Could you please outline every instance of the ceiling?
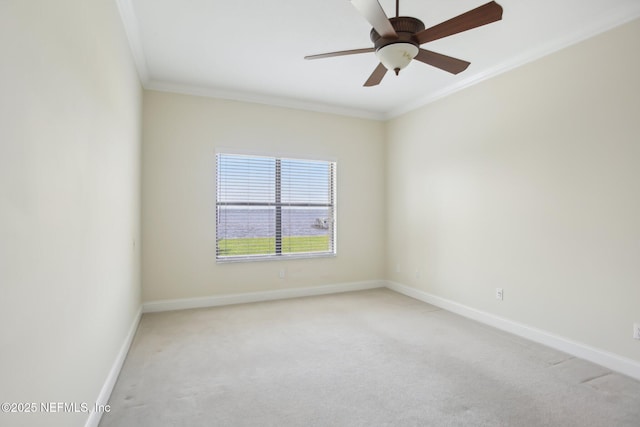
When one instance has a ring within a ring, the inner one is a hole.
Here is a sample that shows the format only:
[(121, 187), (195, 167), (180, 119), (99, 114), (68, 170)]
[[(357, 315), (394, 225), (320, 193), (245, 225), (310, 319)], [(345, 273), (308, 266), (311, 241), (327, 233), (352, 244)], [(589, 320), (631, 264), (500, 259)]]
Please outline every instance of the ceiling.
[[(543, 56), (640, 16), (640, 0), (496, 0), (504, 9), (503, 20), (423, 45), (427, 49), (472, 62), (469, 68), (457, 76), (414, 61), (397, 77), (389, 72), (379, 86), (366, 88), (362, 86), (379, 62), (372, 53), (308, 61), (302, 58), (307, 55), (342, 50), (373, 47), (369, 37), (370, 25), (347, 0), (117, 0), (142, 83), (145, 88), (253, 102), (378, 119), (394, 117), (465, 87)], [(490, 0), (400, 0), (400, 15), (418, 17), (429, 27), (484, 4)], [(395, 0), (379, 0), (388, 16), (395, 16)]]

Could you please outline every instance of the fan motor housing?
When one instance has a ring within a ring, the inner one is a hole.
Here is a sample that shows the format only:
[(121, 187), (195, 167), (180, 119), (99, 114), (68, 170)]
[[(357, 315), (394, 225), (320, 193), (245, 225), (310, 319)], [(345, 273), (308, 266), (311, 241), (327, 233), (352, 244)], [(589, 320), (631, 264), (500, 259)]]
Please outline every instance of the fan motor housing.
[(410, 43), (418, 47), (419, 47), (419, 43), (415, 37), (415, 34), (425, 29), (424, 23), (419, 19), (411, 17), (395, 17), (389, 19), (394, 29), (398, 35), (398, 38), (387, 38), (381, 37), (379, 33), (373, 28), (370, 33), (370, 38), (374, 44), (375, 49), (377, 50), (385, 46), (395, 43)]

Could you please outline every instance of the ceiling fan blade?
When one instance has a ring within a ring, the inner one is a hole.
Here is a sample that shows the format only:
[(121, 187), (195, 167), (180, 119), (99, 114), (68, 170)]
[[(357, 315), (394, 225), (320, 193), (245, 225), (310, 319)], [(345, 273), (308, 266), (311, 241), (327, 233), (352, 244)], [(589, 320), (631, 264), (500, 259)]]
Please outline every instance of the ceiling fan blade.
[(470, 62), (465, 61), (434, 52), (423, 49), (420, 49), (418, 54), (415, 59), (422, 62), (453, 74), (457, 74), (465, 70), (470, 64)]
[(375, 52), (375, 48), (362, 48), (364, 49), (359, 49), (340, 51), (313, 55), (305, 56), (304, 59), (310, 60), (341, 56), (347, 55), (367, 53), (371, 53)]
[(381, 82), (387, 71), (387, 68), (381, 63), (380, 63), (373, 72), (369, 78), (364, 84), (363, 86), (368, 87), (374, 86), (379, 84)]
[(417, 41), (421, 44), (462, 32), (488, 24), (502, 19), (502, 14), (503, 10), (501, 6), (493, 1), (469, 11), (432, 27), (424, 30), (416, 34)]
[(354, 6), (365, 18), (382, 38), (397, 38), (398, 36), (396, 32), (381, 6), (377, 0), (351, 0), (351, 2)]

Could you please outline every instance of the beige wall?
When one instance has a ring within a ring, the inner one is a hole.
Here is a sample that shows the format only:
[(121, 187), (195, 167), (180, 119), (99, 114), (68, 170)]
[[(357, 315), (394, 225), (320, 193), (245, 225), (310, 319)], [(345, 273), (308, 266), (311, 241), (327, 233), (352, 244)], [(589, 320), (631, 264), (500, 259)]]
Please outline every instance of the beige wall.
[[(108, 0), (34, 0), (0, 1), (0, 317), (0, 398), (1, 402), (83, 402), (93, 405), (140, 306), (139, 251), (132, 241), (139, 241), (141, 90), (114, 1)], [(88, 414), (0, 414), (1, 426), (84, 426)]]
[[(640, 21), (634, 22), (482, 83), (387, 123), (388, 263), (389, 279), (424, 290), (429, 293), (582, 343), (640, 361), (640, 342), (632, 340), (632, 323), (640, 320), (640, 55)], [(496, 301), (494, 294), (496, 287), (504, 288), (504, 302)]]
[[(384, 191), (383, 126), (380, 122), (252, 104), (149, 91), (144, 93), (143, 181), (143, 301), (187, 298), (374, 280), (384, 278), (384, 236), (385, 224)], [(334, 258), (223, 264), (216, 264), (215, 256), (215, 151), (224, 148), (254, 153), (337, 160), (338, 255)], [(286, 279), (279, 279), (280, 269), (286, 269)]]
[[(631, 323), (640, 320), (640, 167), (640, 102), (640, 25), (637, 21), (473, 87), (386, 123), (244, 103), (146, 91), (141, 119), (142, 95), (114, 3), (110, 0), (6, 1), (0, 2), (0, 218), (0, 394), (2, 401), (94, 402), (140, 305), (140, 207), (142, 202), (144, 255), (142, 262), (145, 301), (206, 296), (375, 280), (385, 277), (478, 309), (639, 361), (640, 345), (631, 339)], [(215, 264), (214, 153), (219, 147), (258, 153), (334, 159), (338, 162), (338, 256), (334, 258), (230, 264)], [(0, 425), (83, 426), (87, 414), (22, 415), (0, 414)], [(493, 299), (496, 286), (506, 289), (503, 303)], [(142, 193), (140, 189), (140, 134), (142, 130)]]

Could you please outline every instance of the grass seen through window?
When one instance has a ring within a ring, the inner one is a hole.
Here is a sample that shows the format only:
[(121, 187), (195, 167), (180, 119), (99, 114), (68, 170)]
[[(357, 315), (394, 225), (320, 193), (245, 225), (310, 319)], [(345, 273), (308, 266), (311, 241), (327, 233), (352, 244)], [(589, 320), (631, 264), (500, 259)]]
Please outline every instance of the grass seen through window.
[[(275, 253), (275, 238), (235, 238), (221, 239), (218, 243), (218, 251), (220, 255), (232, 256), (237, 255), (267, 255)], [(286, 236), (282, 238), (282, 253), (324, 252), (329, 249), (329, 235), (321, 235), (319, 236)]]

